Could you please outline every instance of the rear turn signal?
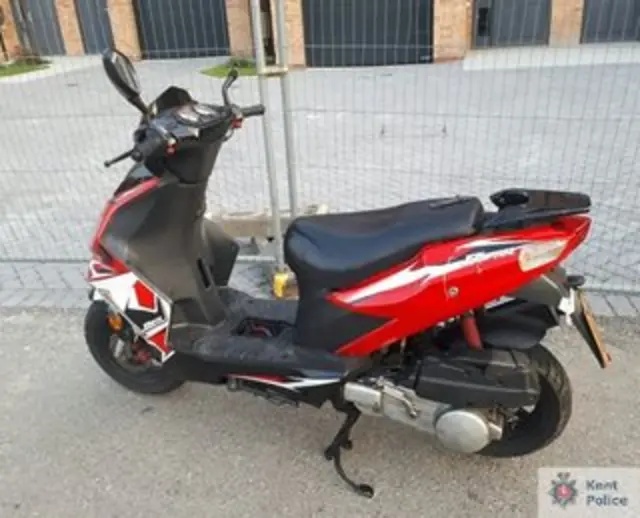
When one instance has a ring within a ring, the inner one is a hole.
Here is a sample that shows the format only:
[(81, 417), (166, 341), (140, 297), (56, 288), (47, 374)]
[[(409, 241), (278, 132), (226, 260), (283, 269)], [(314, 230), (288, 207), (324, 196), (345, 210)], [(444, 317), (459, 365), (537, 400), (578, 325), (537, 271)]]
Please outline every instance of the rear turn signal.
[(539, 268), (555, 261), (562, 255), (567, 245), (567, 240), (552, 240), (552, 241), (530, 244), (523, 247), (518, 257), (518, 261), (520, 269), (525, 272)]

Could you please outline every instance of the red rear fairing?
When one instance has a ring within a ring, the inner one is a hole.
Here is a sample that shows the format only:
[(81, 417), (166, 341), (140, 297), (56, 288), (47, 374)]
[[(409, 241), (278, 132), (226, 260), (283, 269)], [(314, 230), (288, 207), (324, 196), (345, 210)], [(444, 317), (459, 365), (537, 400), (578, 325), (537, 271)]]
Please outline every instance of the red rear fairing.
[[(373, 278), (358, 286), (328, 295), (332, 303), (358, 313), (391, 319), (387, 324), (341, 347), (339, 353), (346, 356), (367, 356), (387, 345), (477, 308), (516, 290), (564, 261), (587, 236), (592, 221), (587, 216), (570, 216), (548, 225), (491, 235), (481, 235), (426, 246), (418, 255), (408, 262)], [(567, 240), (566, 248), (557, 259), (538, 268), (527, 271), (520, 269), (519, 255), (525, 245), (548, 242), (554, 240)]]

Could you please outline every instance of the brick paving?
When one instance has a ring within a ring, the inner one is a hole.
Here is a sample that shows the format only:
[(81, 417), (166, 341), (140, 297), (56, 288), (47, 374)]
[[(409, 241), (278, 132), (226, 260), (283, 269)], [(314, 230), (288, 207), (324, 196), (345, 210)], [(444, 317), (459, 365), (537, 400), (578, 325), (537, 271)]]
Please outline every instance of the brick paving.
[[(86, 265), (80, 262), (75, 263), (0, 262), (0, 307), (29, 309), (36, 308), (84, 308), (88, 306), (87, 287), (84, 277)], [(613, 316), (635, 318), (640, 317), (640, 295), (633, 295), (589, 292), (589, 297), (594, 313), (599, 316), (609, 317)], [(264, 297), (268, 296), (268, 285), (259, 267), (240, 264), (236, 267), (231, 281), (233, 285), (254, 295)]]
[[(417, 199), (473, 192), (489, 205), (488, 196), (497, 189), (516, 186), (580, 190), (592, 195), (594, 224), (590, 238), (571, 259), (570, 267), (588, 276), (591, 285), (618, 291), (640, 291), (640, 212), (637, 201), (640, 190), (640, 162), (637, 157), (640, 134), (640, 67), (639, 63), (589, 64), (589, 47), (580, 48), (581, 66), (542, 66), (538, 60), (528, 65), (519, 59), (516, 64), (451, 63), (436, 65), (296, 71), (291, 73), (295, 149), (301, 204), (327, 203), (331, 212), (387, 206)], [(0, 260), (83, 260), (101, 207), (130, 164), (104, 169), (101, 162), (128, 148), (138, 116), (108, 83), (99, 65), (19, 84), (0, 84), (2, 107), (0, 143)], [(261, 122), (249, 121), (223, 148), (207, 194), (211, 212), (266, 210), (269, 206)], [(171, 83), (186, 87), (199, 100), (219, 102), (221, 81), (198, 74), (200, 69), (213, 63), (211, 59), (142, 62), (138, 66), (145, 99), (151, 99)], [(287, 207), (285, 161), (279, 87), (272, 81), (267, 101), (273, 133), (281, 203)], [(241, 78), (231, 92), (235, 101), (245, 104), (259, 101), (256, 79)]]

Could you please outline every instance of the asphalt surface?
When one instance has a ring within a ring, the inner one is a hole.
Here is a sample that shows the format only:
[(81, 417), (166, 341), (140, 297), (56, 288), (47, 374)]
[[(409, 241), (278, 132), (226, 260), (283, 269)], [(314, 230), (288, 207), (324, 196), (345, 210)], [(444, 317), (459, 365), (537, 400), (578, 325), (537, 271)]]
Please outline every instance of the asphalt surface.
[(372, 501), (357, 496), (347, 490), (320, 453), (339, 426), (338, 417), (329, 410), (279, 408), (249, 395), (228, 394), (225, 390), (192, 384), (166, 397), (144, 397), (125, 391), (105, 376), (90, 357), (83, 342), (80, 311), (0, 309), (0, 516), (6, 518), (32, 517), (155, 517), (376, 517), (450, 516), (455, 517), (534, 517), (536, 512), (536, 468), (547, 466), (640, 465), (640, 413), (637, 406), (640, 389), (640, 320), (600, 319), (615, 362), (609, 370), (601, 371), (573, 330), (557, 330), (548, 342), (566, 366), (574, 385), (574, 414), (564, 436), (544, 451), (520, 460), (500, 461), (454, 455), (439, 449), (418, 433), (392, 423), (364, 418), (354, 432), (355, 448), (345, 456), (346, 469), (360, 480), (374, 483), (378, 493)]

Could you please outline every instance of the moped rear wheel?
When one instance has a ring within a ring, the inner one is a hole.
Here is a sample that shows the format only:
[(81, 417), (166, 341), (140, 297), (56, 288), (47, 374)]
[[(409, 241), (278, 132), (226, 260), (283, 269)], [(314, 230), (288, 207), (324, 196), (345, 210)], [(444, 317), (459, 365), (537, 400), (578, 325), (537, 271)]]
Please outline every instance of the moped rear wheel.
[(519, 409), (507, 414), (507, 419), (501, 439), (492, 443), (479, 452), (480, 455), (502, 458), (524, 456), (540, 450), (546, 447), (556, 440), (563, 432), (567, 425), (572, 413), (572, 390), (569, 378), (565, 370), (561, 364), (551, 352), (540, 344), (530, 350), (530, 357), (539, 375), (541, 393), (537, 403), (531, 410)]
[(108, 322), (109, 308), (104, 302), (94, 301), (89, 308), (85, 317), (84, 327), (85, 339), (91, 355), (106, 374), (119, 384), (132, 391), (143, 394), (164, 394), (174, 391), (182, 385), (184, 381), (176, 378), (157, 362), (145, 350), (146, 344), (127, 343), (113, 332)]

